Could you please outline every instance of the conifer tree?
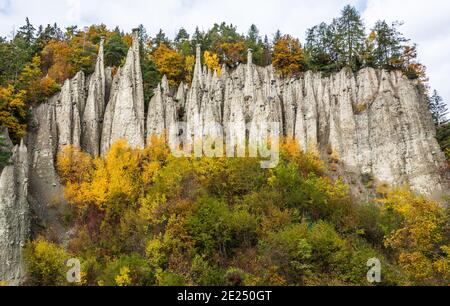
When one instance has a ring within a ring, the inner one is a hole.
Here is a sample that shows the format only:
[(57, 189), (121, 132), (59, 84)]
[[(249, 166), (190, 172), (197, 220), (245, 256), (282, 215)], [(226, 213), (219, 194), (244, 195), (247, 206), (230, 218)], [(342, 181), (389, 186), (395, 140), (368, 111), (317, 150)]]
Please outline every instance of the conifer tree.
[(434, 122), (437, 127), (440, 127), (445, 124), (449, 122), (450, 121), (446, 118), (449, 112), (447, 105), (443, 102), (443, 98), (440, 96), (436, 90), (434, 90), (432, 95), (428, 98), (428, 106), (433, 118)]
[(375, 43), (373, 53), (375, 64), (380, 68), (393, 68), (394, 64), (399, 61), (403, 53), (404, 45), (408, 40), (398, 31), (398, 27), (401, 26), (401, 23), (397, 22), (392, 23), (392, 25), (388, 25), (385, 21), (378, 21), (372, 30), (375, 39), (374, 42)]
[(128, 48), (119, 32), (115, 32), (107, 42), (105, 45), (104, 53), (105, 55), (105, 62), (107, 66), (120, 66), (122, 61), (127, 54)]
[(361, 59), (360, 57), (363, 50), (365, 39), (366, 38), (364, 25), (361, 17), (358, 11), (353, 7), (347, 4), (342, 11), (340, 18), (334, 20), (330, 30), (333, 32), (333, 46), (337, 56), (336, 60), (340, 67), (349, 67), (355, 71), (359, 69), (361, 65)]

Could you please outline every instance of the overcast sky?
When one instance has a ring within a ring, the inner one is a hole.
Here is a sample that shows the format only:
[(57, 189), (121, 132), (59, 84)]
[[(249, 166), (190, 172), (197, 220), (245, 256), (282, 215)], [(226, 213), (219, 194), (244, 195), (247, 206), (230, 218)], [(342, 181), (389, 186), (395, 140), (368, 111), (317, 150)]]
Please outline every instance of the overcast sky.
[(240, 32), (246, 32), (252, 23), (258, 26), (261, 33), (270, 35), (279, 29), (284, 33), (288, 33), (303, 39), (306, 29), (322, 21), (328, 22), (339, 15), (339, 11), (346, 4), (351, 4), (357, 7), (366, 21), (367, 27), (372, 27), (376, 20), (383, 19), (389, 22), (397, 20), (403, 21), (402, 31), (409, 38), (418, 44), (420, 61), (427, 66), (431, 87), (437, 89), (450, 106), (450, 88), (448, 78), (450, 71), (450, 1), (445, 0), (277, 0), (264, 1), (260, 0), (38, 0), (0, 0), (0, 36), (10, 36), (13, 29), (22, 26), (27, 15), (35, 26), (39, 24), (57, 23), (62, 27), (73, 25), (83, 26), (93, 24), (104, 23), (112, 28), (118, 25), (121, 29), (128, 31), (140, 24), (144, 24), (150, 35), (154, 35), (161, 27), (172, 38), (180, 27), (185, 27), (191, 34), (197, 25), (206, 30), (214, 24), (223, 21), (237, 25)]

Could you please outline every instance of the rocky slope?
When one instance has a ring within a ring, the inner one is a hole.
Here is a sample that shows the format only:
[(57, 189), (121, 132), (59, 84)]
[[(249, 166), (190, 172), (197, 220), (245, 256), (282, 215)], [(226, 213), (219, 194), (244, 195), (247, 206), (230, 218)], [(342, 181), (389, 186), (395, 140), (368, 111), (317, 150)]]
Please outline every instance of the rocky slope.
[[(230, 71), (223, 66), (221, 76), (201, 66), (201, 48), (197, 46), (197, 58), (191, 87), (181, 83), (178, 88), (171, 88), (165, 76), (157, 88), (146, 113), (144, 109), (143, 82), (140, 64), (138, 35), (133, 33), (133, 44), (128, 53), (125, 65), (112, 77), (110, 68), (104, 67), (102, 42), (94, 73), (88, 78), (81, 71), (72, 79), (65, 82), (60, 93), (33, 110), (26, 141), (28, 153), (24, 144), (15, 148), (12, 163), (1, 172), (0, 191), (0, 278), (17, 282), (22, 278), (21, 249), (29, 231), (28, 216), (32, 211), (36, 223), (45, 228), (52, 227), (60, 234), (65, 230), (55, 223), (55, 214), (48, 208), (57, 203), (64, 203), (62, 188), (55, 170), (55, 160), (58, 152), (66, 145), (79, 146), (94, 156), (104, 155), (115, 141), (125, 138), (132, 147), (144, 147), (150, 135), (168, 135), (168, 141), (185, 143), (186, 147), (200, 138), (222, 136), (235, 144), (246, 141), (246, 125), (263, 127), (264, 123), (279, 122), (282, 135), (297, 140), (304, 149), (315, 147), (324, 155), (333, 150), (339, 155), (342, 168), (358, 177), (369, 177), (394, 185), (410, 185), (415, 191), (427, 194), (444, 191), (448, 187), (439, 171), (445, 159), (435, 139), (434, 127), (419, 85), (416, 81), (409, 80), (399, 72), (380, 71), (368, 68), (355, 74), (345, 69), (329, 76), (308, 72), (302, 78), (285, 80), (279, 78), (271, 66), (262, 68), (252, 64), (252, 55), (250, 50), (247, 64)], [(251, 137), (263, 137), (265, 127), (255, 132), (249, 131)], [(235, 128), (226, 129), (228, 122)]]

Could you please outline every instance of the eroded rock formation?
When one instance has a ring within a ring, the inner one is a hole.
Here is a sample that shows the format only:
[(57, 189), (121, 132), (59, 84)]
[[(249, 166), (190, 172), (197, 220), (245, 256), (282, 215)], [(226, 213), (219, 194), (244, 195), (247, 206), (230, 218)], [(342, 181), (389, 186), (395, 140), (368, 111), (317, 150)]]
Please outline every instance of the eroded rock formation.
[[(81, 140), (81, 145), (82, 149), (94, 156), (100, 156), (100, 142), (102, 130), (103, 117), (106, 103), (107, 77), (105, 70), (104, 63), (103, 46), (104, 42), (102, 38), (100, 44), (99, 53), (94, 72), (89, 81), (89, 86), (87, 98), (83, 114)], [(109, 75), (108, 80), (110, 80)]]
[[(332, 149), (338, 153), (344, 168), (354, 173), (370, 176), (379, 181), (394, 185), (408, 185), (417, 192), (428, 194), (447, 189), (439, 170), (445, 160), (435, 138), (434, 128), (421, 87), (417, 81), (407, 79), (401, 72), (390, 72), (366, 68), (355, 74), (346, 69), (326, 77), (318, 73), (308, 72), (299, 79), (284, 80), (279, 78), (271, 66), (263, 68), (253, 65), (250, 50), (247, 64), (238, 66), (234, 71), (228, 71), (224, 68), (220, 77), (213, 73), (201, 68), (201, 63), (197, 60), (192, 84), (185, 94), (184, 117), (187, 127), (184, 137), (188, 137), (187, 143), (195, 141), (195, 137), (224, 133), (227, 141), (242, 141), (246, 136), (245, 125), (257, 126), (279, 121), (283, 136), (297, 140), (303, 149), (316, 148), (323, 153)], [(159, 135), (163, 126), (172, 120), (162, 109), (172, 103), (172, 97), (160, 94), (161, 89), (157, 89), (154, 104), (150, 103), (149, 118), (159, 118), (148, 122), (148, 133), (155, 131)], [(223, 131), (217, 130), (216, 125), (210, 123), (219, 123), (225, 127)], [(250, 134), (250, 137), (263, 137), (263, 134)], [(228, 123), (238, 128), (226, 129)], [(202, 54), (197, 49), (197, 58)], [(178, 93), (183, 91), (180, 85)], [(159, 116), (165, 114), (164, 119)]]
[(20, 146), (15, 146), (12, 150), (12, 154), (9, 164), (1, 170), (0, 179), (0, 281), (4, 281), (10, 285), (18, 285), (23, 279), (25, 275), (25, 270), (23, 264), (23, 248), (29, 237), (30, 222), (29, 215), (30, 212), (27, 198), (28, 192), (28, 162), (27, 149), (22, 140)]
[[(19, 283), (23, 277), (21, 249), (30, 229), (28, 216), (31, 212), (39, 226), (53, 229), (59, 237), (64, 235), (64, 229), (57, 222), (57, 213), (48, 208), (57, 203), (64, 203), (63, 191), (55, 167), (57, 155), (66, 145), (79, 146), (94, 156), (105, 155), (113, 143), (122, 138), (134, 147), (142, 149), (151, 135), (168, 135), (168, 141), (182, 142), (188, 147), (197, 141), (222, 135), (229, 146), (240, 151), (239, 143), (245, 143), (246, 137), (259, 138), (267, 136), (263, 131), (272, 122), (279, 123), (281, 135), (297, 141), (303, 149), (316, 148), (324, 155), (332, 149), (338, 153), (343, 168), (360, 176), (369, 176), (392, 185), (410, 185), (414, 191), (428, 194), (448, 188), (439, 171), (445, 159), (435, 138), (434, 128), (421, 87), (417, 82), (408, 79), (399, 72), (389, 72), (366, 68), (355, 74), (345, 69), (329, 76), (308, 72), (301, 78), (284, 80), (278, 77), (271, 66), (262, 68), (253, 65), (251, 50), (248, 55), (248, 63), (232, 70), (222, 67), (220, 76), (201, 65), (201, 48), (197, 45), (197, 57), (191, 86), (182, 84), (172, 89), (166, 77), (156, 89), (146, 114), (144, 108), (143, 83), (140, 62), (138, 35), (136, 31), (124, 65), (113, 77), (111, 68), (104, 68), (102, 42), (94, 73), (88, 78), (81, 71), (72, 79), (65, 82), (60, 93), (32, 111), (26, 143), (28, 150), (23, 143), (15, 148), (10, 165), (1, 170), (0, 189), (0, 279)], [(256, 133), (246, 131), (246, 126), (262, 127)]]
[(101, 143), (101, 149), (102, 155), (106, 153), (114, 142), (120, 139), (127, 140), (130, 145), (137, 148), (143, 148), (145, 144), (145, 120), (144, 101), (143, 82), (140, 62), (138, 32), (133, 32), (133, 45), (128, 53), (125, 65), (120, 70), (115, 77), (111, 90), (109, 103), (106, 108), (103, 124), (103, 129)]

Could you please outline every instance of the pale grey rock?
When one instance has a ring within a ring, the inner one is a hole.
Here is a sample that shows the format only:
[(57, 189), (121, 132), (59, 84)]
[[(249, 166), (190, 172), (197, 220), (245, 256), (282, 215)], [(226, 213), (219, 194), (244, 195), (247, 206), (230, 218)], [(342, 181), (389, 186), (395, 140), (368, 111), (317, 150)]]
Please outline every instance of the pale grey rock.
[(185, 138), (184, 143), (189, 147), (195, 143), (202, 138), (202, 119), (200, 111), (202, 98), (203, 96), (203, 91), (199, 83), (193, 83), (193, 87), (188, 91), (185, 110), (186, 114), (186, 128), (183, 134)]
[(57, 137), (58, 141), (57, 150), (61, 151), (65, 146), (72, 145), (80, 148), (81, 132), (81, 118), (80, 111), (83, 111), (85, 104), (84, 92), (85, 78), (83, 72), (79, 72), (72, 80), (66, 80), (55, 103), (50, 106), (55, 108), (55, 117), (57, 129)]
[(202, 123), (203, 131), (203, 139), (207, 139), (216, 140), (222, 139), (224, 134), (222, 126), (222, 90), (219, 78), (216, 71), (212, 72), (210, 71), (204, 94), (201, 101), (200, 114), (200, 119)]
[(164, 121), (165, 125), (164, 136), (168, 137), (169, 144), (175, 146), (179, 141), (179, 125), (178, 127), (179, 119), (179, 105), (172, 97), (168, 96), (167, 97), (164, 105), (165, 111)]
[(110, 102), (107, 104), (104, 114), (103, 121), (102, 135), (100, 144), (101, 150), (101, 155), (103, 156), (109, 151), (110, 147), (110, 137), (112, 132), (113, 122), (113, 118), (115, 110), (115, 103), (112, 103), (111, 101), (116, 101), (118, 96), (119, 82), (121, 75), (121, 68), (119, 68), (116, 74), (113, 79), (111, 86), (110, 95)]
[(107, 104), (109, 101), (111, 90), (113, 79), (113, 71), (111, 67), (107, 67), (106, 69), (105, 67), (105, 94), (104, 109), (105, 109)]
[(253, 77), (254, 73), (252, 55), (252, 51), (250, 48), (248, 51), (247, 60), (246, 71), (246, 75), (244, 89), (244, 95), (245, 99), (253, 99), (254, 97), (254, 81)]
[[(222, 76), (218, 79), (211, 73), (196, 67), (192, 87), (187, 91), (186, 116), (189, 137), (194, 138), (195, 132), (203, 127), (203, 136), (219, 132), (205, 128), (205, 123), (218, 121), (224, 125), (230, 124), (242, 128), (224, 129), (227, 140), (243, 141), (246, 137), (245, 125), (266, 126), (272, 122), (280, 122), (284, 136), (297, 140), (304, 150), (315, 149), (325, 155), (330, 147), (338, 153), (345, 169), (350, 172), (371, 175), (377, 180), (394, 185), (410, 185), (413, 190), (428, 194), (445, 189), (446, 184), (439, 173), (439, 169), (443, 164), (444, 158), (435, 139), (434, 131), (423, 95), (417, 82), (409, 80), (399, 72), (390, 72), (366, 68), (355, 74), (346, 68), (325, 78), (319, 73), (308, 72), (299, 79), (283, 80), (278, 77), (272, 66), (261, 68), (252, 64), (250, 51), (247, 65), (241, 65), (229, 72), (224, 66)], [(257, 132), (249, 137), (264, 137)]]
[(165, 102), (167, 102), (163, 97), (163, 89), (161, 85), (158, 85), (154, 92), (154, 95), (149, 103), (149, 107), (147, 119), (147, 139), (153, 136), (162, 136), (165, 130), (165, 120), (169, 118), (165, 116)]
[(125, 65), (120, 70), (117, 77), (116, 84), (113, 84), (111, 92), (111, 98), (106, 108), (102, 134), (101, 147), (101, 152), (103, 156), (115, 142), (121, 139), (126, 140), (131, 147), (138, 148), (143, 148), (145, 144), (145, 115), (144, 106), (143, 83), (140, 62), (138, 32), (133, 32), (133, 44), (128, 53)]
[(284, 134), (290, 139), (294, 139), (295, 133), (295, 128), (297, 117), (296, 119), (297, 110), (299, 95), (301, 95), (299, 88), (300, 85), (298, 79), (293, 81), (285, 81), (283, 85), (282, 92), (283, 110), (284, 118), (283, 123), (284, 121)]
[(198, 86), (202, 87), (204, 82), (203, 81), (203, 74), (201, 62), (202, 55), (201, 52), (201, 45), (198, 44), (196, 47), (196, 62), (194, 68), (194, 72), (192, 82), (192, 87), (194, 87)]
[(42, 104), (31, 111), (32, 115), (29, 125), (27, 136), (28, 155), (29, 165), (29, 200), (37, 220), (43, 226), (52, 221), (50, 216), (49, 207), (57, 203), (64, 203), (64, 197), (63, 189), (56, 171), (56, 160), (58, 151), (56, 113), (54, 104), (58, 97), (55, 96), (46, 103)]
[(186, 99), (187, 85), (185, 85), (182, 81), (179, 86), (175, 97), (175, 101), (180, 109), (185, 107)]
[(97, 59), (94, 73), (90, 78), (88, 90), (88, 94), (84, 111), (82, 123), (81, 146), (83, 150), (95, 157), (100, 156), (100, 140), (102, 129), (102, 125), (105, 106), (106, 88), (106, 75), (104, 65), (104, 61), (103, 48), (104, 41), (102, 38), (100, 45)]
[(10, 164), (5, 167), (1, 172), (0, 177), (0, 281), (4, 281), (9, 285), (19, 285), (24, 281), (26, 270), (25, 272), (23, 249), (29, 237), (30, 231), (30, 211), (27, 198), (28, 194), (28, 162), (27, 149), (22, 140), (20, 146), (14, 146), (10, 160)]
[(203, 91), (205, 77), (202, 70), (201, 59), (201, 49), (200, 45), (197, 45), (196, 54), (196, 63), (194, 69), (193, 81), (191, 87), (188, 91), (186, 100), (185, 111), (186, 126), (183, 130), (182, 141), (186, 146), (188, 148), (193, 146), (196, 142), (201, 141), (203, 132), (201, 112), (201, 102), (203, 98), (204, 90)]
[[(163, 136), (175, 143), (178, 139), (178, 117), (180, 105), (185, 100), (184, 93), (184, 85), (181, 83), (175, 97), (173, 97), (169, 83), (166, 76), (164, 76), (160, 84), (158, 85), (150, 102), (147, 117), (147, 142), (153, 136), (161, 137)], [(171, 136), (167, 137), (169, 132)]]

